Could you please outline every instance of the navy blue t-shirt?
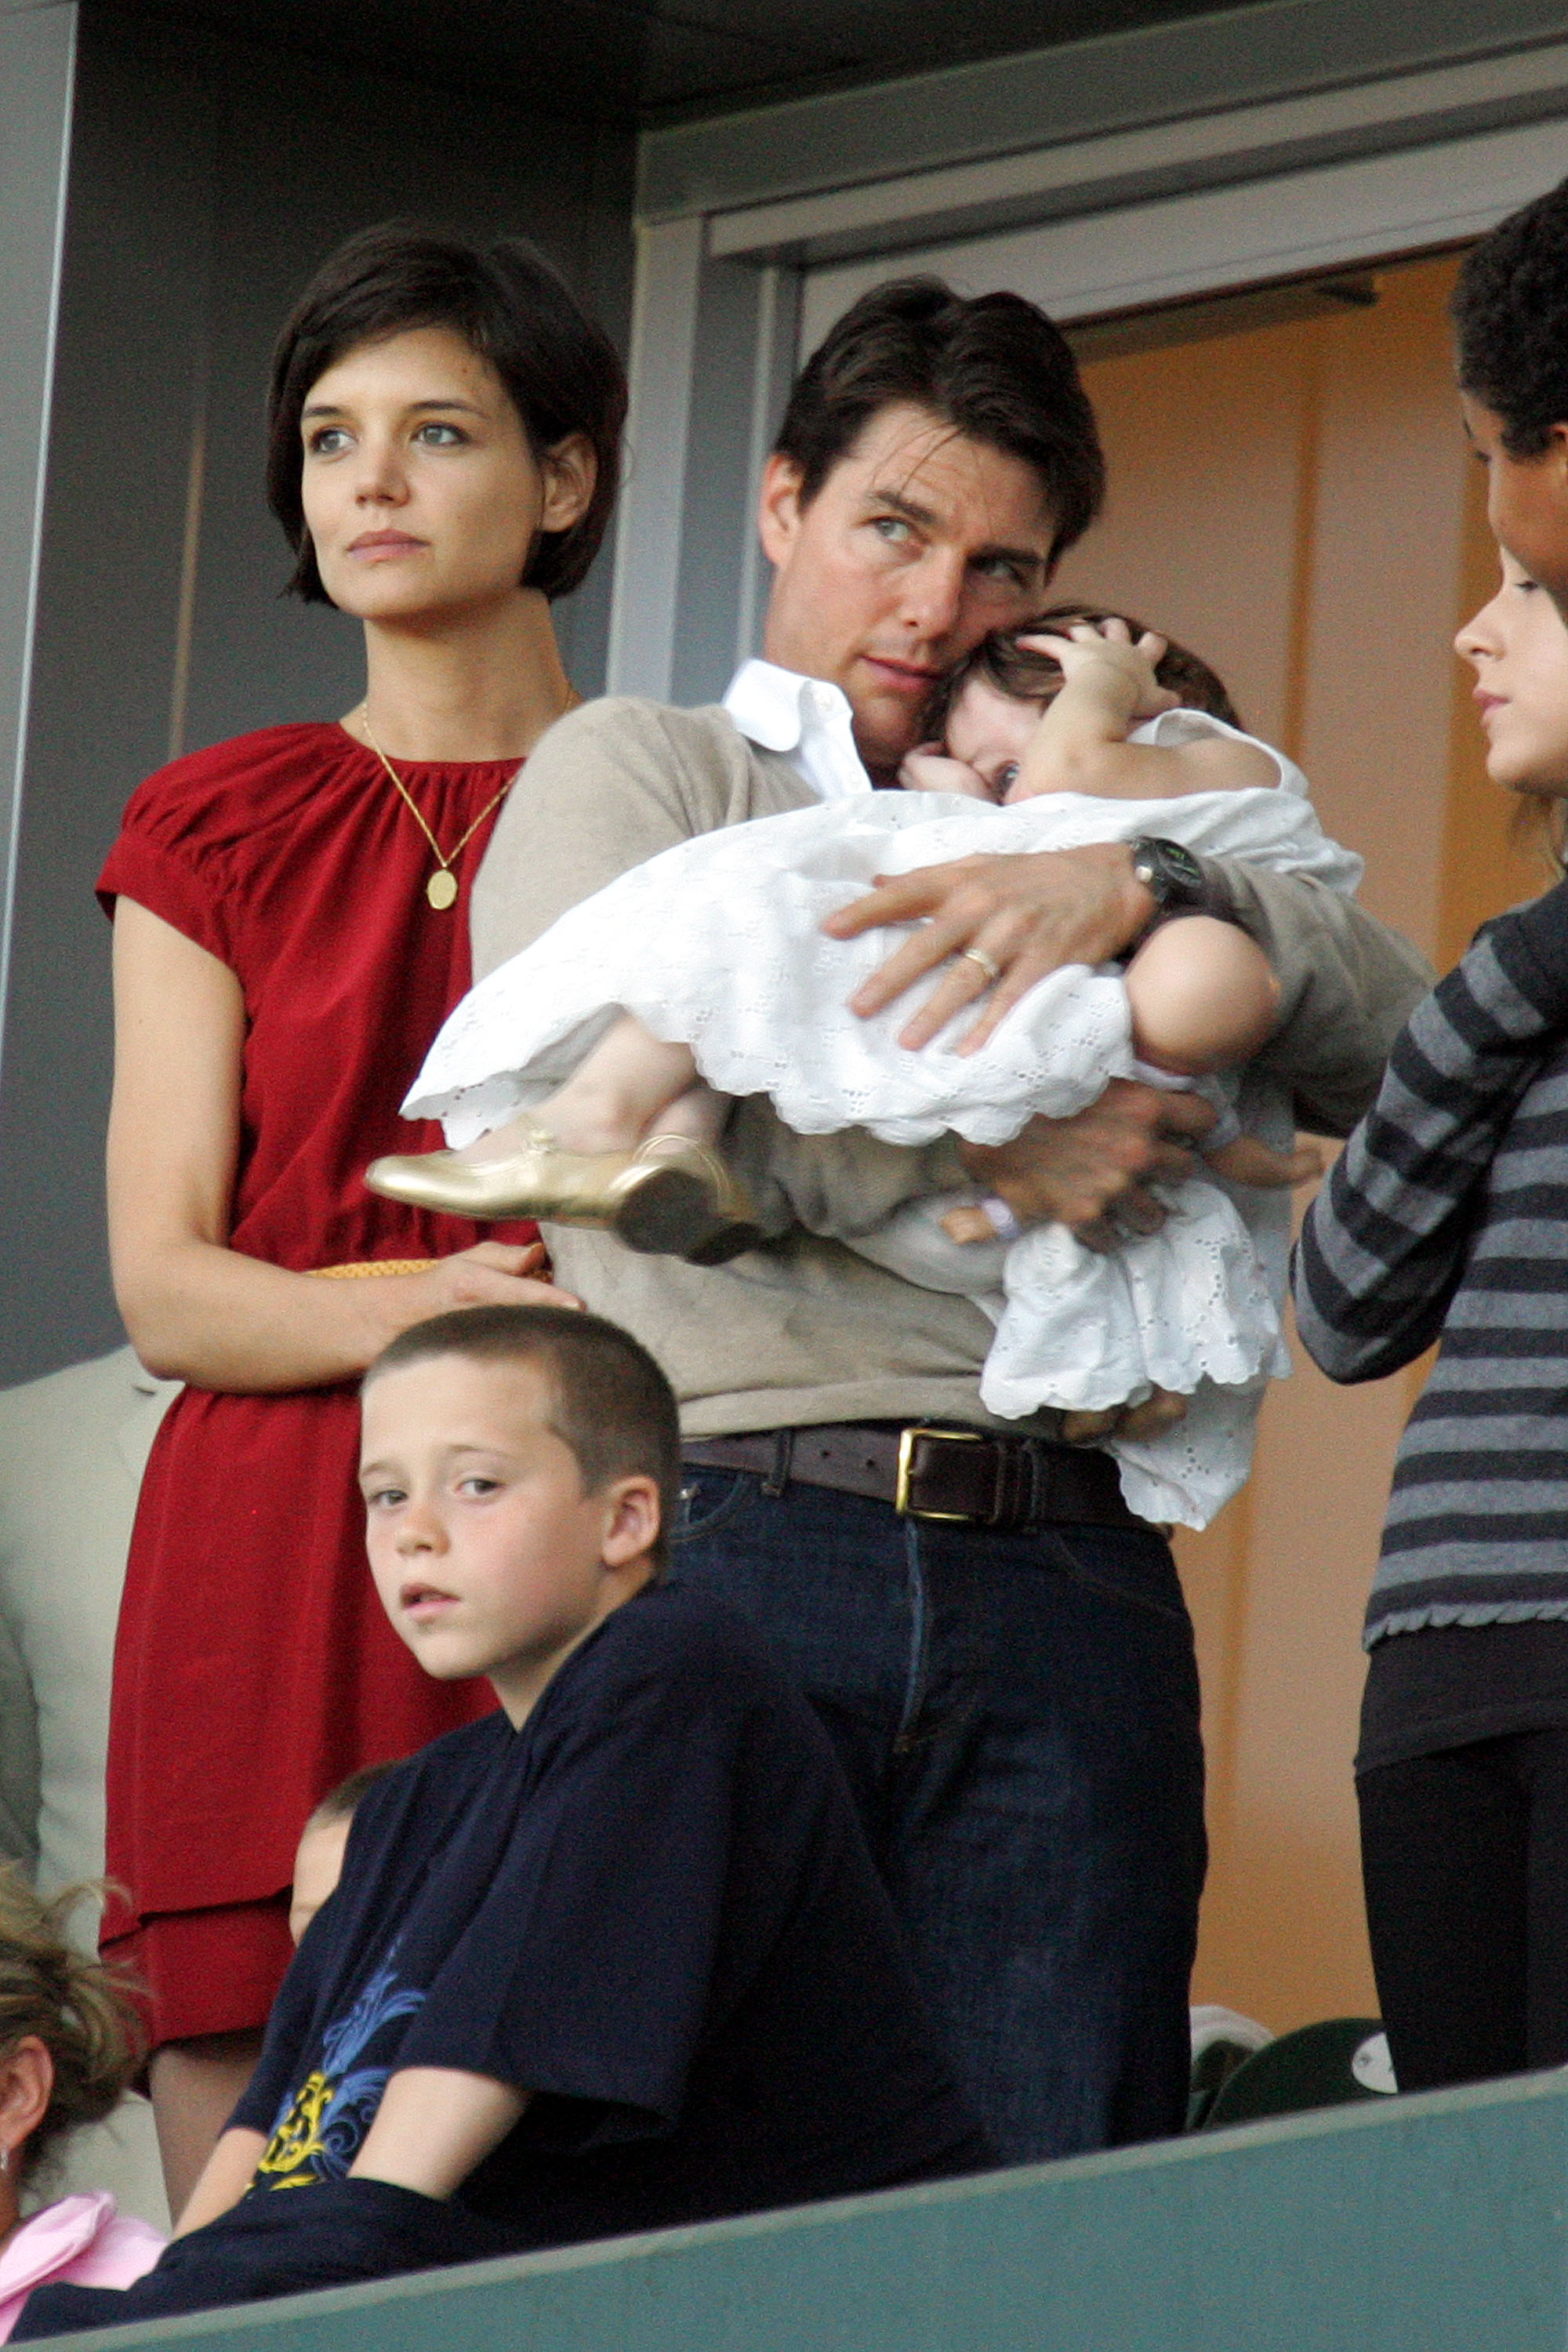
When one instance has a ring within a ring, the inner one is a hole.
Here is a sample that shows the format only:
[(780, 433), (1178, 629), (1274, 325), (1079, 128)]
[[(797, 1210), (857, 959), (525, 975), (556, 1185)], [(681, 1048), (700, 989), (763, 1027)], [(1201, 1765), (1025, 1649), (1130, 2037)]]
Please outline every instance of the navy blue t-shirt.
[(525, 2116), (458, 2192), (521, 2249), (611, 2235), (974, 2169), (986, 2153), (931, 2032), (826, 1734), (736, 1613), (672, 1583), (648, 1589), (616, 1612), (563, 1666), (520, 1731), (500, 1712), (434, 1742), (369, 1790), (354, 1817), (341, 1886), (310, 1925), (274, 2009), (259, 2068), (231, 2121), (269, 2136), (256, 2184), (293, 2189), (347, 2173), (394, 2070), (416, 2066), (469, 2070), (531, 2093)]

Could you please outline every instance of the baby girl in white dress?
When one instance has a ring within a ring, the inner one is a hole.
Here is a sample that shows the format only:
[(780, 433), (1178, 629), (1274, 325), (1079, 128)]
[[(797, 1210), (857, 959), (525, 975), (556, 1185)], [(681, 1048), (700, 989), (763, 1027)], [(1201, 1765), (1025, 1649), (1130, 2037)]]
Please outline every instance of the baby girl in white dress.
[(1119, 1075), (1202, 1086), (1227, 1105), (1243, 1092), (1247, 1135), (1230, 1119), (1206, 1155), (1214, 1175), (1168, 1188), (1165, 1226), (1100, 1255), (1058, 1224), (1022, 1229), (977, 1192), (915, 1202), (849, 1245), (912, 1281), (972, 1296), (997, 1326), (982, 1377), (981, 1400), (999, 1417), (1059, 1407), (1087, 1435), (1130, 1402), (1155, 1400), (1141, 1426), (1103, 1431), (1131, 1507), (1149, 1517), (1203, 1526), (1247, 1475), (1258, 1399), (1270, 1374), (1288, 1369), (1279, 1330), (1289, 1213), (1283, 1189), (1316, 1169), (1315, 1154), (1292, 1154), (1289, 1107), (1277, 1088), (1227, 1077), (1270, 1034), (1278, 991), (1261, 950), (1238, 927), (1198, 914), (1155, 928), (1121, 971), (1064, 967), (1033, 987), (976, 1051), (963, 1052), (964, 1015), (918, 1052), (898, 1044), (910, 1004), (861, 1020), (847, 1002), (897, 943), (886, 930), (840, 943), (820, 923), (877, 878), (963, 856), (1154, 836), (1355, 888), (1361, 862), (1322, 835), (1294, 764), (1219, 717), (1178, 703), (1154, 667), (1228, 711), (1222, 687), (1196, 658), (1112, 619), (1040, 636), (1037, 624), (978, 648), (949, 690), (942, 748), (910, 755), (900, 792), (872, 792), (717, 831), (679, 845), (588, 898), (473, 991), (445, 1024), (404, 1108), (408, 1117), (442, 1117), (453, 1151), (375, 1163), (374, 1188), (477, 1217), (526, 1215), (611, 1227), (632, 1244), (716, 1261), (757, 1241), (743, 1196), (714, 1150), (731, 1097), (762, 1090), (797, 1133), (865, 1127), (889, 1142), (920, 1144), (950, 1131), (984, 1145), (1006, 1141), (1035, 1115), (1070, 1116)]

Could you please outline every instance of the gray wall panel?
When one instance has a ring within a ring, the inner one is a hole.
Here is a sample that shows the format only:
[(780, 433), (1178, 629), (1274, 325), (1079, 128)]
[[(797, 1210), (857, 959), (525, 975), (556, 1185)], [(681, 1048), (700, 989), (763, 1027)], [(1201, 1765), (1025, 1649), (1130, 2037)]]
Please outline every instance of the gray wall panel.
[(752, 456), (752, 404), (735, 397), (755, 376), (763, 278), (755, 268), (710, 261), (704, 269), (696, 342), (678, 605), (679, 625), (674, 636), (670, 699), (689, 706), (720, 698), (735, 663), (737, 614), (742, 605), (752, 531), (744, 491)]
[(1101, 131), (1350, 83), (1559, 38), (1568, 25), (1563, 0), (1381, 0), (1373, 7), (1352, 7), (1343, 0), (1267, 0), (1256, 8), (1222, 10), (1181, 23), (1121, 30), (1040, 50), (654, 130), (640, 142), (637, 213), (644, 222), (739, 205), (1076, 139)]
[(29, 689), (72, 91), (77, 8), (71, 5), (0, 14), (0, 313), (7, 326), (0, 343), (0, 1003), (4, 993), (5, 942), (9, 919), (10, 875)]
[(0, 1374), (16, 1379), (118, 1342), (121, 1335), (106, 1285), (101, 1195), (102, 1125), (110, 1076), (108, 927), (91, 901), (90, 884), (129, 782), (166, 756), (170, 685), (190, 422), (189, 354), (200, 311), (189, 278), (168, 260), (187, 248), (201, 188), (200, 118), (191, 118), (192, 89), (170, 79), (166, 100), (184, 135), (163, 145), (113, 103), (113, 82), (82, 26), (29, 723), (19, 832), (0, 1119)]

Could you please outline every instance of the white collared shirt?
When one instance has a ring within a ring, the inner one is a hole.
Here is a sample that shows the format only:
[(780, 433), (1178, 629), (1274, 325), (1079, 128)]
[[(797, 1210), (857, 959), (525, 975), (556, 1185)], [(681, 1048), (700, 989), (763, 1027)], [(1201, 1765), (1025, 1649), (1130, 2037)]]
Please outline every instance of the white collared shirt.
[(873, 787), (854, 744), (851, 706), (842, 690), (831, 683), (801, 676), (757, 657), (743, 662), (731, 681), (722, 704), (742, 735), (760, 747), (784, 754), (823, 801), (828, 802), (868, 792)]

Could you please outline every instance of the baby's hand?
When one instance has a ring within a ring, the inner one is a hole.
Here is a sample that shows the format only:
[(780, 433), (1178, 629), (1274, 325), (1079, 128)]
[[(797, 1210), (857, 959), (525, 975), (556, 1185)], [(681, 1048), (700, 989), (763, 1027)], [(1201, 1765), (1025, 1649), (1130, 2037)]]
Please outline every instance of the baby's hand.
[(1066, 680), (1091, 689), (1100, 686), (1114, 699), (1118, 716), (1130, 723), (1155, 717), (1179, 704), (1180, 696), (1158, 683), (1154, 667), (1167, 650), (1167, 641), (1154, 632), (1145, 632), (1134, 646), (1125, 623), (1114, 616), (1099, 625), (1084, 622), (1073, 625), (1066, 635), (1052, 633), (1019, 639), (1021, 646), (1047, 653), (1059, 664)]
[(952, 1241), (966, 1245), (994, 1243), (998, 1240), (1009, 1243), (1019, 1238), (1025, 1228), (1016, 1215), (997, 1195), (987, 1195), (976, 1200), (959, 1201), (940, 1218), (940, 1224)]
[(899, 770), (899, 783), (906, 790), (931, 793), (953, 793), (991, 802), (994, 797), (977, 771), (967, 763), (946, 755), (939, 745), (926, 744), (916, 748), (905, 757)]

